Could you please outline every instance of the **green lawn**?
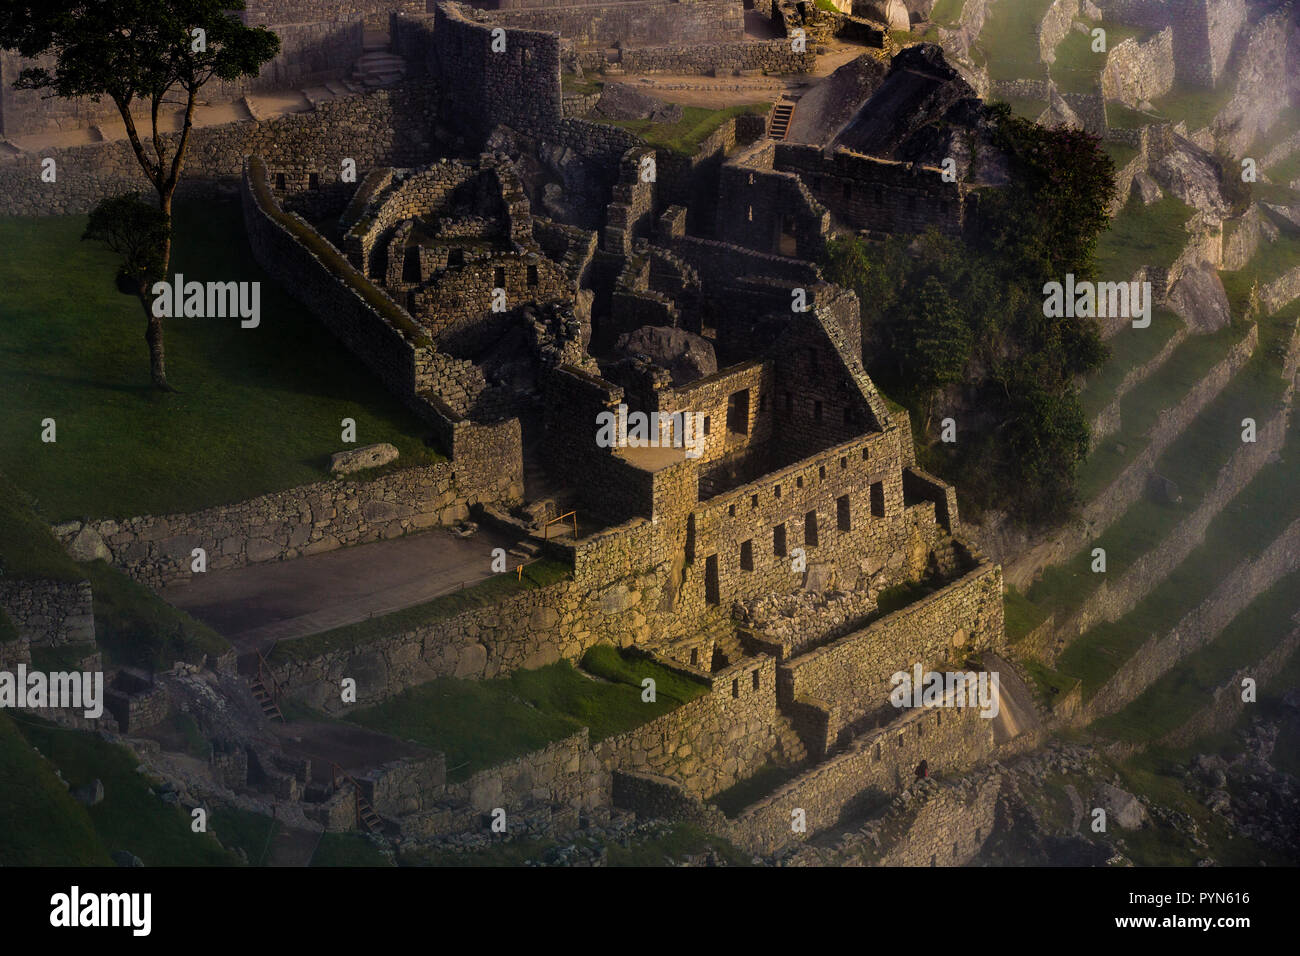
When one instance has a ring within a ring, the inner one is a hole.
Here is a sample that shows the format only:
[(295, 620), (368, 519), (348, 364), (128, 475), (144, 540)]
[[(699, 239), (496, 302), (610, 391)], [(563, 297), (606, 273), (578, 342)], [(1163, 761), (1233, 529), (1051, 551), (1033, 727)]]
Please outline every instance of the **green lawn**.
[(522, 575), (506, 571), (472, 586), (402, 610), (316, 634), (278, 642), (268, 659), (273, 664), (290, 660), (311, 658), (330, 651), (355, 647), (403, 633), (474, 608), (490, 606), (522, 592), (555, 584), (572, 575), (572, 567), (547, 559), (525, 566)]
[[(77, 823), (75, 840), (92, 854), (96, 845), (108, 850), (126, 850), (136, 855), (148, 866), (234, 865), (238, 860), (221, 846), (212, 834), (196, 834), (191, 831), (191, 818), (183, 809), (167, 804), (151, 792), (148, 779), (136, 771), (137, 761), (126, 749), (108, 742), (91, 732), (69, 730), (25, 716), (19, 728), (29, 745), (37, 748), (74, 788), (98, 779), (104, 784), (104, 801), (85, 810), (98, 840), (85, 843), (85, 830)], [(39, 780), (39, 776), (4, 776), (4, 780)], [(22, 827), (31, 827), (31, 820), (20, 817)], [(9, 831), (12, 826), (4, 826), (0, 831)]]
[(1185, 121), (1189, 132), (1195, 132), (1210, 125), (1231, 99), (1234, 83), (1222, 83), (1219, 89), (1213, 90), (1175, 86), (1170, 93), (1153, 103), (1162, 120), (1173, 122)]
[(675, 123), (657, 123), (647, 119), (633, 120), (606, 121), (611, 125), (622, 127), (642, 138), (648, 145), (665, 149), (688, 156), (694, 155), (703, 141), (731, 118), (746, 114), (766, 115), (771, 107), (771, 103), (755, 103), (728, 107), (724, 109), (714, 110), (698, 107), (683, 107), (683, 117)]
[(268, 816), (232, 807), (224, 807), (214, 810), (209, 816), (209, 830), (227, 850), (242, 849), (250, 866), (262, 866), (268, 864), (272, 839), (282, 829), (282, 824)]
[[(359, 444), (388, 441), (400, 448), (403, 463), (412, 464), (436, 458), (423, 444), (429, 430), (399, 404), (306, 312), (256, 266), (246, 243), (239, 204), (234, 201), (178, 202), (173, 270), (191, 279), (261, 281), (261, 324), (244, 330), (237, 320), (176, 319), (165, 322), (168, 377), (180, 392), (166, 395), (151, 390), (139, 300), (115, 291), (116, 257), (98, 244), (80, 241), (85, 216), (0, 219), (0, 240), (9, 252), (0, 262), (0, 406), (0, 465), (18, 485), (36, 495), (42, 512), (52, 520), (176, 512), (235, 501), (328, 477), (329, 454), (341, 449), (340, 420), (355, 418)], [(57, 443), (40, 442), (41, 422), (49, 416), (57, 421)]]
[[(421, 685), (385, 702), (349, 716), (355, 723), (441, 750), (446, 754), (449, 780), (462, 781), (478, 771), (547, 745), (587, 727), (594, 741), (628, 730), (664, 714), (705, 691), (704, 686), (650, 661), (620, 654), (612, 648), (593, 648), (584, 659), (584, 669), (603, 678), (597, 680), (564, 661), (538, 669), (517, 671), (508, 677), (485, 681), (443, 678)], [(649, 676), (656, 680), (656, 702), (642, 702), (641, 678)]]
[(73, 582), (83, 580), (85, 575), (52, 534), (48, 523), (35, 511), (31, 497), (18, 487), (4, 474), (0, 472), (0, 573), (11, 578), (40, 579)]
[(930, 21), (946, 27), (954, 27), (959, 21), (963, 6), (963, 0), (937, 0), (929, 14)]

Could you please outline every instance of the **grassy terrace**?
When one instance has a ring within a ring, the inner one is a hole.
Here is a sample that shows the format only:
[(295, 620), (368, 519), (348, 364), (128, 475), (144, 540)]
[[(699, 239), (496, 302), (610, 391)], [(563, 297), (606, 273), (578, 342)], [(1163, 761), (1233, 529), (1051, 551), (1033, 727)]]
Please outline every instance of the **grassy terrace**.
[(572, 568), (550, 560), (542, 560), (525, 566), (521, 577), (510, 571), (484, 580), (473, 586), (441, 596), (430, 601), (391, 613), (327, 631), (278, 643), (268, 658), (272, 664), (312, 658), (335, 650), (345, 650), (404, 633), (475, 608), (491, 606), (519, 593), (559, 583), (572, 575)]
[[(413, 688), (390, 700), (350, 716), (349, 721), (441, 750), (446, 754), (449, 780), (463, 781), (476, 772), (572, 735), (585, 726), (595, 741), (629, 730), (657, 717), (706, 692), (705, 686), (650, 660), (625, 655), (609, 645), (589, 649), (579, 670), (563, 661), (539, 669), (517, 671), (507, 677), (484, 681), (444, 678)], [(656, 680), (656, 701), (643, 703), (641, 682), (646, 676)]]
[(937, 0), (929, 14), (930, 21), (949, 28), (956, 26), (959, 21), (963, 6), (963, 0)]
[(1182, 325), (1182, 320), (1168, 310), (1157, 308), (1152, 311), (1151, 327), (1138, 330), (1127, 324), (1108, 340), (1111, 353), (1105, 365), (1086, 382), (1080, 393), (1080, 399), (1086, 416), (1093, 417), (1114, 400), (1117, 391), (1128, 373), (1152, 360), (1161, 351)]
[(994, 3), (978, 39), (979, 46), (986, 55), (990, 78), (994, 80), (1037, 79), (1046, 77), (1046, 69), (1039, 57), (1038, 27), (1053, 0), (1021, 0), (1017, 2)]
[(1232, 84), (1225, 84), (1216, 90), (1183, 87), (1176, 84), (1169, 94), (1153, 102), (1160, 121), (1176, 122), (1185, 121), (1189, 132), (1194, 132), (1210, 125), (1218, 114), (1228, 105), (1232, 95)]
[(1057, 662), (1059, 669), (1083, 680), (1085, 697), (1102, 684), (1153, 634), (1164, 634), (1211, 593), (1234, 567), (1255, 555), (1300, 515), (1300, 499), (1293, 493), (1300, 479), (1300, 429), (1294, 425), (1280, 461), (1266, 466), (1256, 477), (1209, 525), (1204, 541), (1129, 614), (1117, 621), (1095, 627), (1071, 644)]
[(657, 123), (648, 119), (605, 121), (610, 125), (622, 127), (642, 138), (648, 145), (669, 150), (687, 156), (693, 156), (704, 140), (731, 118), (743, 115), (767, 115), (772, 103), (755, 103), (733, 106), (716, 110), (689, 106), (683, 107), (683, 117), (675, 123)]
[[(178, 319), (165, 321), (168, 376), (179, 392), (165, 395), (150, 388), (141, 304), (115, 289), (116, 258), (101, 245), (80, 241), (87, 217), (0, 218), (0, 240), (9, 252), (0, 262), (0, 394), (0, 459), (13, 482), (39, 496), (41, 509), (51, 520), (175, 512), (232, 502), (328, 477), (329, 454), (340, 449), (340, 419), (355, 418), (360, 443), (387, 441), (398, 447), (407, 465), (438, 459), (420, 439), (428, 430), (381, 387), (313, 317), (255, 265), (246, 241), (239, 204), (233, 201), (178, 202), (173, 272), (201, 281), (260, 281), (261, 325), (245, 330), (233, 319)], [(57, 420), (57, 444), (40, 442), (40, 422), (48, 416)]]
[[(1104, 576), (1091, 572), (1093, 546), (1107, 550), (1107, 576), (1114, 580), (1165, 538), (1184, 519), (1191, 514), (1218, 480), (1219, 471), (1240, 446), (1241, 418), (1253, 416), (1260, 425), (1272, 415), (1283, 388), (1280, 350), (1300, 312), (1299, 304), (1260, 322), (1261, 343), (1252, 359), (1214, 401), (1198, 416), (1156, 461), (1154, 470), (1175, 482), (1184, 501), (1176, 505), (1139, 499), (1089, 546), (1063, 564), (1046, 569), (1025, 598), (1017, 595), (1008, 614), (1008, 633), (1019, 637), (1049, 613), (1056, 612), (1058, 623), (1079, 607), (1100, 585)], [(1284, 523), (1273, 524), (1267, 513), (1247, 516), (1260, 519), (1246, 543), (1247, 553), (1268, 538), (1267, 528), (1280, 529)], [(1279, 465), (1268, 466), (1223, 514), (1233, 514), (1250, 493), (1262, 494), (1260, 481)], [(1284, 470), (1274, 476), (1284, 482), (1300, 477), (1300, 473)], [(1080, 676), (1085, 675), (1061, 662), (1062, 670)], [(1300, 444), (1300, 439), (1289, 438), (1288, 450)]]
[[(1146, 435), (1156, 423), (1162, 409), (1175, 407), (1193, 386), (1199, 382), (1211, 368), (1224, 359), (1230, 350), (1247, 333), (1244, 324), (1237, 324), (1211, 334), (1189, 336), (1154, 373), (1127, 393), (1121, 400), (1121, 418), (1120, 429), (1097, 444), (1080, 470), (1079, 490), (1085, 500), (1090, 500), (1103, 491), (1140, 452), (1150, 442)], [(1154, 317), (1151, 329), (1129, 331), (1136, 334), (1152, 333), (1155, 328)]]
[(1293, 629), (1292, 615), (1300, 610), (1300, 574), (1300, 570), (1283, 578), (1249, 605), (1215, 640), (1191, 654), (1155, 682), (1141, 695), (1121, 711), (1096, 721), (1091, 727), (1098, 732), (1125, 740), (1151, 740), (1176, 729), (1209, 704), (1212, 693), (1228, 681), (1239, 668), (1262, 658)]

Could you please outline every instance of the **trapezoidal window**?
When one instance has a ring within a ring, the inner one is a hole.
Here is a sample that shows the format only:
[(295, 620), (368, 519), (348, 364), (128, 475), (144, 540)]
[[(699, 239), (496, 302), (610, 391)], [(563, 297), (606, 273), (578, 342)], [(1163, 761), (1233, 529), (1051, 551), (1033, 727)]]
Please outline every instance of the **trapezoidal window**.
[(505, 288), (505, 269), (502, 267), (496, 267), (494, 270), (494, 288)]
[(749, 422), (749, 390), (747, 389), (731, 394), (728, 399), (727, 412), (727, 429), (729, 433), (743, 436), (748, 434)]
[(752, 539), (742, 542), (740, 549), (740, 566), (742, 570), (749, 571), (754, 571), (753, 548), (753, 544)]
[(752, 672), (752, 689), (756, 691), (760, 689), (760, 673), (757, 669)]
[(805, 518), (805, 544), (811, 546), (817, 546), (818, 542), (818, 529), (817, 514), (815, 510), (806, 513)]
[(527, 284), (530, 286), (537, 286), (539, 281), (538, 274), (538, 267), (534, 265), (529, 265), (527, 268)]
[(844, 532), (852, 531), (850, 500), (848, 494), (837, 498), (837, 526), (839, 531)]
[(773, 552), (776, 557), (785, 557), (787, 553), (786, 527), (784, 523), (773, 527)]
[(885, 506), (883, 486), (883, 482), (876, 482), (871, 484), (870, 489), (870, 504), (871, 514), (876, 517), (881, 517), (885, 516)]
[(309, 189), (316, 190), (320, 188), (319, 173), (310, 173), (308, 179)]
[(278, 190), (284, 190), (286, 187), (286, 178), (284, 173), (277, 173), (275, 176), (275, 188)]

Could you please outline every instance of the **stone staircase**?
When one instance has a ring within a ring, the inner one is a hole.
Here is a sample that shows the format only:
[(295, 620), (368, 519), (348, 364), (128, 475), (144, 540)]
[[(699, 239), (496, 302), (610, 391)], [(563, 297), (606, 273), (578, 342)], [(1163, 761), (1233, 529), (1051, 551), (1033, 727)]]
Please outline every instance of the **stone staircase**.
[(404, 78), (407, 69), (405, 59), (391, 52), (389, 36), (385, 33), (377, 33), (367, 32), (363, 41), (363, 56), (354, 64), (351, 80), (352, 84), (364, 89), (377, 89), (391, 86), (399, 82)]

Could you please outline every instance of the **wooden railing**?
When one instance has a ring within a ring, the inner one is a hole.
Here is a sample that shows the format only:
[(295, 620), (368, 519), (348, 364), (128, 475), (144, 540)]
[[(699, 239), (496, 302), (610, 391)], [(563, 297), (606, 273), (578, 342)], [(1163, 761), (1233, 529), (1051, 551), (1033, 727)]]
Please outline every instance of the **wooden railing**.
[(576, 517), (576, 509), (569, 512), (549, 520), (543, 526), (544, 540), (548, 540), (549, 531), (549, 527), (553, 524), (560, 522), (568, 518), (572, 518), (574, 540), (577, 541), (578, 537), (578, 529)]

